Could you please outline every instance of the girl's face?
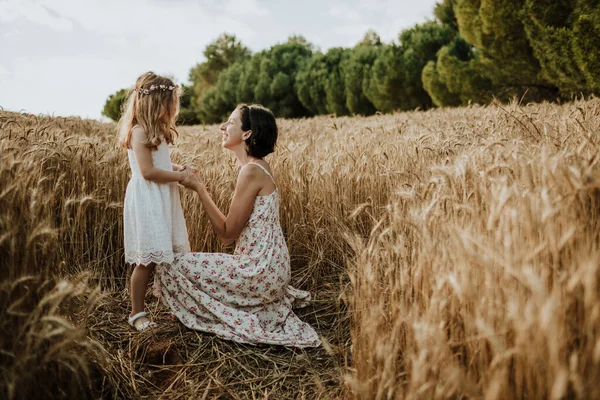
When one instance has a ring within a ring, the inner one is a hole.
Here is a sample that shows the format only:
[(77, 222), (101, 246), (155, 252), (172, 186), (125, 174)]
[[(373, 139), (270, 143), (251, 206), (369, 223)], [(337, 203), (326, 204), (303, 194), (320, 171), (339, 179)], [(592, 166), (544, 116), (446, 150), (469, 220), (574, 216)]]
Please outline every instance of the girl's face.
[(242, 131), (242, 124), (240, 114), (240, 110), (236, 109), (231, 114), (228, 120), (224, 123), (220, 125), (220, 130), (222, 134), (222, 147), (231, 150), (239, 146), (245, 146), (244, 141), (249, 135), (250, 131)]

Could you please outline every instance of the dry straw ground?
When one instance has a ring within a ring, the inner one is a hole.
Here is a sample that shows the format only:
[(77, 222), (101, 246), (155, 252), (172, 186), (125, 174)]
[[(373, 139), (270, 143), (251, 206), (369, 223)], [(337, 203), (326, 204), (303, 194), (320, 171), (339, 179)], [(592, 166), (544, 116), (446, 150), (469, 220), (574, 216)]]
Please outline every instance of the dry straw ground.
[[(262, 398), (461, 399), (600, 398), (600, 218), (600, 99), (561, 105), (497, 105), (358, 118), (320, 118), (280, 121), (281, 139), (271, 161), (282, 195), (281, 219), (293, 260), (293, 284), (314, 293), (314, 305), (299, 313), (324, 337), (324, 348), (304, 350), (240, 345), (188, 330), (168, 318), (166, 309), (149, 296), (149, 307), (162, 326), (152, 333), (135, 334), (126, 326), (128, 269), (122, 264), (122, 202), (129, 172), (125, 153), (115, 149), (114, 126), (75, 118), (51, 118), (0, 112), (0, 398)], [(232, 159), (221, 150), (216, 126), (183, 128), (173, 160), (199, 166), (219, 204), (225, 208), (231, 195), (236, 169)], [(197, 201), (187, 192), (182, 197), (193, 249), (201, 251), (221, 251)]]

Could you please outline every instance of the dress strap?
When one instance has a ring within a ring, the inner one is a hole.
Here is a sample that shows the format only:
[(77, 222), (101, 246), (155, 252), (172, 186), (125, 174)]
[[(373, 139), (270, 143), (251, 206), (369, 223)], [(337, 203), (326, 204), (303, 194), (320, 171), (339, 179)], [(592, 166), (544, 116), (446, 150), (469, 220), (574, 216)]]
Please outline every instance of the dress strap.
[(266, 168), (259, 164), (255, 162), (249, 162), (246, 164), (251, 164), (255, 165), (259, 167), (268, 175), (275, 185), (276, 186), (277, 186), (274, 179), (270, 173), (268, 172)]

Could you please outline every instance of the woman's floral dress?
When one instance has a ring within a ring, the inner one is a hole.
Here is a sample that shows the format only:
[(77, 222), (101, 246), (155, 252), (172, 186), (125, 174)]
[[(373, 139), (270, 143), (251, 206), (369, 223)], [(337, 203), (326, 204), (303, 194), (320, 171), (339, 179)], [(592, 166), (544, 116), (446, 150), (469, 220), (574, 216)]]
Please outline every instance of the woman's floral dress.
[[(290, 258), (279, 221), (279, 194), (276, 188), (270, 195), (256, 197), (252, 213), (236, 244), (234, 254), (212, 253), (195, 253), (177, 254), (172, 265), (161, 264), (157, 268), (156, 281), (159, 296), (184, 325), (192, 329), (213, 333), (225, 339), (246, 343), (256, 344), (260, 343), (299, 347), (315, 347), (320, 345), (319, 337), (312, 327), (298, 318), (291, 308), (306, 306), (310, 300), (310, 293), (290, 287)], [(266, 169), (259, 164), (251, 163), (260, 167), (273, 179)]]

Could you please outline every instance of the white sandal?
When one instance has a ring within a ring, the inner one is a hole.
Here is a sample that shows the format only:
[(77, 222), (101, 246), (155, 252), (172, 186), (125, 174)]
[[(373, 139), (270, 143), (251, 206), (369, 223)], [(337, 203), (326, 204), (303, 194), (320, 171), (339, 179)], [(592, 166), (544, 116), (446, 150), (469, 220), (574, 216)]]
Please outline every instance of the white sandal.
[(158, 325), (154, 322), (149, 320), (140, 324), (138, 324), (138, 326), (135, 325), (135, 321), (143, 317), (147, 317), (147, 313), (144, 311), (142, 311), (128, 318), (128, 321), (129, 325), (135, 329), (140, 332), (152, 327), (152, 328), (157, 326)]

